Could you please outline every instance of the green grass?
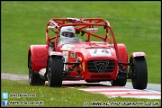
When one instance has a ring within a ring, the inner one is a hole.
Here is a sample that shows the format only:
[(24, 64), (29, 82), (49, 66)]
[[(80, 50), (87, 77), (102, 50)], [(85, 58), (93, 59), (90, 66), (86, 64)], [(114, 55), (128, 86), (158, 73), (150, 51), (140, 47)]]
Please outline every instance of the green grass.
[[(110, 103), (113, 105), (109, 105), (106, 107), (118, 107), (122, 106), (118, 103), (122, 103), (124, 102), (128, 104), (126, 105), (127, 107), (129, 103), (135, 103), (137, 104), (132, 106), (144, 106), (150, 106), (149, 103), (154, 104), (154, 105), (150, 107), (159, 106), (161, 106), (161, 100), (159, 99), (142, 99), (124, 98), (124, 99), (119, 97), (115, 98), (109, 98), (101, 94), (94, 94), (87, 92), (79, 90), (76, 89), (78, 88), (68, 88), (64, 87), (60, 88), (54, 88), (46, 86), (29, 86), (28, 81), (22, 80), (24, 81), (17, 81), (5, 80), (3, 79), (1, 83), (2, 85), (1, 92), (8, 92), (9, 95), (21, 95), (19, 94), (33, 95), (33, 97), (13, 97), (9, 96), (9, 100), (8, 98), (9, 103), (13, 101), (24, 102), (31, 102), (35, 101), (36, 102), (40, 101), (44, 104), (36, 105), (10, 105), (10, 104), (8, 105), (13, 107), (20, 106), (27, 106), (27, 107), (31, 106), (35, 106), (50, 107), (50, 106), (54, 107), (58, 106), (59, 107), (71, 107), (69, 106), (76, 107), (80, 107), (78, 106), (84, 107), (84, 103), (87, 102), (90, 104), (87, 106), (91, 106), (91, 103), (96, 102), (100, 103), (101, 102), (106, 103)], [(142, 103), (141, 105), (136, 103)], [(82, 86), (79, 87), (82, 88)], [(123, 104), (122, 107), (124, 107)]]
[(88, 1), (77, 1), (69, 2), (71, 1), (66, 2), (56, 1), (55, 2), (49, 1), (47, 2), (43, 1), (39, 2), (33, 1), (2, 1), (1, 8), (1, 40), (2, 38), (1, 45), (2, 45), (1, 49), (2, 53), (1, 58), (1, 72), (6, 73), (24, 74), (28, 75), (27, 61), (27, 57), (29, 45), (34, 44), (45, 44), (45, 28), (47, 21), (54, 17), (58, 18), (63, 17), (74, 17), (78, 18), (91, 17), (98, 17), (103, 18), (109, 21), (114, 32), (116, 36), (117, 42), (126, 44), (129, 55), (133, 52), (138, 51), (143, 51), (147, 54), (146, 58), (148, 67), (148, 81), (151, 83), (161, 83), (161, 77), (160, 79), (161, 73), (161, 55), (160, 51), (161, 47), (161, 27), (160, 29), (161, 20), (160, 1), (142, 1), (144, 2), (136, 1), (125, 2), (101, 1), (103, 2), (95, 1), (92, 2)]

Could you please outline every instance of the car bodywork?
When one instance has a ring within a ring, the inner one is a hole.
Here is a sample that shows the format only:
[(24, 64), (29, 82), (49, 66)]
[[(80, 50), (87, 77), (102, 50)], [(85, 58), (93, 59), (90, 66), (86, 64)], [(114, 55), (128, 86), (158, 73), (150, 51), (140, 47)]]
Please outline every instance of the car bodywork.
[[(147, 65), (145, 59), (146, 54), (143, 52), (133, 52), (130, 56), (130, 62), (128, 62), (128, 53), (125, 44), (121, 43), (117, 43), (115, 36), (109, 22), (101, 18), (54, 18), (49, 20), (46, 26), (46, 44), (42, 45), (30, 45), (28, 52), (28, 61), (29, 75), (30, 85), (44, 84), (44, 81), (50, 81), (49, 86), (61, 86), (63, 80), (84, 80), (87, 82), (111, 81), (112, 85), (125, 86), (127, 79), (132, 79), (132, 84), (135, 89), (145, 89), (147, 86)], [(74, 26), (76, 31), (77, 37), (81, 36), (82, 41), (66, 42), (66, 40), (63, 44), (59, 45), (58, 44), (60, 36), (60, 29), (65, 26)], [(49, 36), (51, 31), (52, 31), (51, 36)], [(141, 63), (143, 64), (141, 67)]]

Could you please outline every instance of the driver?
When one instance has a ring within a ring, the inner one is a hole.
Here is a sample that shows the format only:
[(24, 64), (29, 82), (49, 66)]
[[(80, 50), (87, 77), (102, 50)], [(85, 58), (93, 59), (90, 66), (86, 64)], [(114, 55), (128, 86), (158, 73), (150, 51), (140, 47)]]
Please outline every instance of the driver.
[(58, 46), (67, 42), (79, 42), (83, 41), (75, 36), (76, 32), (74, 27), (72, 26), (65, 26), (61, 28), (60, 33), (60, 41), (58, 42)]

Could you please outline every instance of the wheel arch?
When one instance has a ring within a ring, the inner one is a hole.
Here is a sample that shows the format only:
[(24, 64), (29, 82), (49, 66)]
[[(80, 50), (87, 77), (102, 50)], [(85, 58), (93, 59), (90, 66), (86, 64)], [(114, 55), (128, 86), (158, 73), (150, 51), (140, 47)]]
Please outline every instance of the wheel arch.
[(29, 47), (28, 54), (28, 68), (29, 66), (29, 60), (31, 55), (32, 59), (32, 66), (33, 70), (38, 72), (40, 69), (45, 68), (47, 64), (45, 63), (47, 63), (48, 53), (47, 45), (32, 45)]
[[(122, 44), (117, 44), (118, 48), (118, 52), (119, 56), (118, 57), (119, 61), (124, 63), (128, 63), (128, 54), (127, 49), (125, 45), (121, 43)], [(125, 65), (126, 70), (128, 67), (128, 65)]]
[(147, 55), (143, 52), (133, 52), (130, 57), (132, 58), (139, 57), (143, 57)]

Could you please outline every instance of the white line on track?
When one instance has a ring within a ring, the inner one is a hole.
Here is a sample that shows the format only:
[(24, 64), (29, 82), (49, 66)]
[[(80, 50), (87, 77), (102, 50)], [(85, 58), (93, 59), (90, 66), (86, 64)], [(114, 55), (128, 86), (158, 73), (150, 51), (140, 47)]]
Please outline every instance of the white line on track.
[[(128, 87), (120, 87), (120, 86), (110, 86), (110, 85), (106, 86), (105, 85), (102, 86), (101, 84), (98, 83), (99, 85), (101, 85), (101, 86), (96, 86), (96, 85), (93, 86), (88, 86), (88, 88), (78, 88), (78, 90), (86, 91), (87, 92), (95, 93), (96, 94), (96, 93), (103, 94), (109, 98), (114, 98), (114, 97), (122, 97), (122, 98), (146, 98), (146, 99), (161, 99), (161, 92), (158, 92), (159, 91), (147, 90), (147, 89), (144, 89), (144, 90), (132, 89), (132, 88), (128, 88)], [(82, 80), (81, 81), (63, 81), (63, 85), (66, 85), (66, 84), (87, 84), (85, 81)], [(90, 84), (97, 84), (97, 83), (90, 83)]]

